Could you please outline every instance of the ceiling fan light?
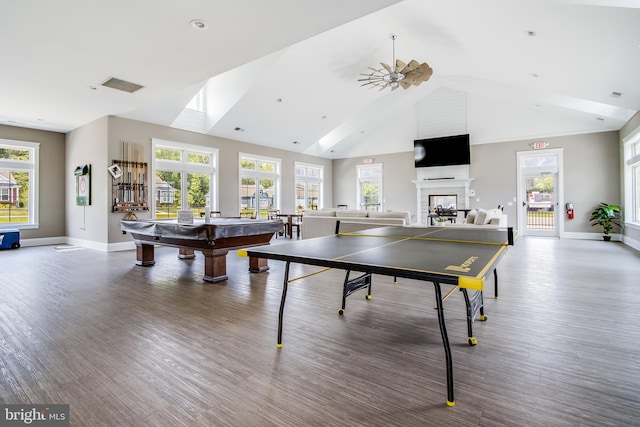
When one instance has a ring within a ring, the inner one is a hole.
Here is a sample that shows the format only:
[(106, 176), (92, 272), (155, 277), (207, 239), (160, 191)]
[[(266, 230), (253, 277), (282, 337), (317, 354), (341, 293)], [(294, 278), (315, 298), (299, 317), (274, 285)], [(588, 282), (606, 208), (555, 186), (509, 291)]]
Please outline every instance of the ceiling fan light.
[(371, 73), (360, 73), (365, 77), (357, 80), (364, 83), (360, 86), (378, 87), (382, 90), (390, 86), (393, 91), (401, 86), (405, 89), (412, 85), (417, 86), (423, 82), (429, 80), (433, 72), (430, 66), (426, 63), (421, 64), (415, 60), (411, 60), (408, 64), (395, 58), (395, 43), (396, 35), (392, 35), (393, 47), (393, 59), (390, 66), (383, 62), (380, 63), (383, 68), (379, 69), (368, 67)]

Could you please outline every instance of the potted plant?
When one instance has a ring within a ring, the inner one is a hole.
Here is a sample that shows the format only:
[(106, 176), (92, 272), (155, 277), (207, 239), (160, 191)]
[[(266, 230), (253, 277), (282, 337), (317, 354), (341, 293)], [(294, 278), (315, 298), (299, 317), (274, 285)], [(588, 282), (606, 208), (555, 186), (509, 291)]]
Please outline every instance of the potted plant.
[(610, 234), (614, 225), (621, 227), (620, 221), (620, 207), (616, 205), (611, 205), (604, 203), (600, 203), (593, 211), (591, 215), (590, 221), (592, 221), (592, 226), (599, 225), (602, 227), (603, 233), (603, 239), (609, 242), (611, 238)]
[(436, 218), (436, 225), (439, 226), (445, 226), (446, 222), (447, 222), (447, 218), (440, 216)]

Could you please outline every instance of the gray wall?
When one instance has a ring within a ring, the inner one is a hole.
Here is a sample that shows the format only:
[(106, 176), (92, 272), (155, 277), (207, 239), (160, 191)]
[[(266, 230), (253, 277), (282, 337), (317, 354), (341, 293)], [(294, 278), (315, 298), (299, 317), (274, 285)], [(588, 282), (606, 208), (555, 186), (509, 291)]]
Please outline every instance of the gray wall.
[[(110, 183), (106, 169), (108, 165), (107, 158), (107, 131), (108, 119), (104, 117), (68, 133), (66, 143), (65, 174), (67, 178), (66, 199), (66, 235), (71, 238), (87, 242), (107, 243), (108, 233), (106, 225), (109, 206), (106, 189)], [(91, 204), (87, 206), (77, 206), (75, 198), (75, 178), (74, 171), (79, 165), (91, 164)]]
[(12, 140), (40, 143), (39, 196), (39, 228), (33, 229), (21, 229), (21, 239), (42, 239), (63, 237), (65, 233), (65, 191), (67, 174), (64, 166), (65, 162), (65, 135), (61, 133), (44, 131), (11, 126), (0, 125), (0, 138)]
[[(403, 211), (410, 211), (412, 218), (412, 222), (416, 222), (416, 186), (411, 182), (416, 180), (416, 172), (414, 166), (413, 153), (395, 153), (375, 156), (373, 163), (381, 163), (383, 170), (383, 188), (384, 210)], [(356, 157), (352, 158), (333, 160), (334, 180), (333, 197), (334, 204), (347, 204), (350, 209), (359, 209), (357, 197), (357, 165), (362, 165), (365, 157)]]
[[(333, 172), (331, 160), (271, 148), (217, 137), (190, 132), (152, 124), (115, 117), (108, 117), (108, 152), (104, 158), (102, 175), (106, 178), (108, 174), (106, 168), (111, 164), (111, 160), (121, 158), (122, 141), (137, 143), (144, 146), (145, 161), (151, 164), (151, 139), (155, 138), (189, 144), (200, 145), (219, 149), (219, 206), (224, 216), (238, 215), (240, 210), (239, 181), (239, 152), (281, 159), (282, 163), (281, 178), (281, 210), (287, 212), (295, 210), (294, 165), (295, 161), (323, 165), (325, 174), (323, 201), (323, 206), (331, 206), (333, 198)], [(104, 209), (109, 219), (103, 223), (108, 225), (108, 243), (114, 243), (130, 241), (130, 237), (121, 235), (119, 222), (124, 217), (124, 213), (110, 213), (110, 204)], [(102, 191), (108, 201), (111, 196), (110, 182), (104, 184)], [(137, 214), (139, 218), (149, 218), (150, 214)]]
[[(547, 138), (549, 149), (563, 148), (565, 201), (574, 202), (576, 216), (575, 220), (569, 220), (563, 214), (564, 232), (597, 232), (588, 221), (592, 209), (600, 202), (615, 204), (621, 203), (620, 179), (619, 136), (618, 131)], [(516, 152), (521, 151), (531, 151), (530, 143), (541, 139), (471, 145), (471, 156), (470, 177), (474, 179), (471, 186), (477, 193), (470, 201), (471, 207), (493, 208), (500, 204), (504, 205), (511, 226), (517, 227), (517, 207), (513, 200), (517, 193), (517, 171)], [(385, 209), (410, 211), (414, 222), (417, 214), (416, 186), (411, 182), (417, 179), (412, 152), (375, 156), (374, 163), (383, 163)], [(336, 204), (346, 203), (351, 208), (356, 208), (356, 166), (363, 163), (364, 157), (334, 160), (334, 200)]]
[[(40, 143), (40, 228), (22, 231), (23, 239), (43, 239), (67, 236), (81, 240), (109, 243), (130, 241), (119, 232), (119, 222), (123, 214), (110, 213), (111, 181), (106, 169), (113, 159), (119, 158), (122, 141), (141, 143), (145, 146), (145, 161), (151, 162), (151, 137), (218, 148), (220, 152), (220, 205), (224, 214), (231, 215), (239, 211), (238, 176), (238, 152), (282, 158), (282, 205), (283, 210), (294, 209), (293, 167), (295, 160), (324, 165), (326, 174), (323, 206), (327, 207), (345, 203), (356, 209), (356, 165), (363, 164), (364, 157), (333, 160), (323, 159), (271, 148), (119, 118), (106, 117), (66, 134), (0, 125), (0, 138)], [(621, 131), (548, 138), (549, 148), (564, 148), (565, 200), (574, 202), (577, 219), (570, 221), (563, 215), (565, 232), (597, 232), (588, 222), (589, 211), (600, 201), (621, 204), (621, 178), (620, 141), (640, 126), (640, 115), (636, 115)], [(475, 179), (471, 185), (482, 202), (471, 201), (472, 206), (493, 206), (503, 203), (511, 225), (516, 226), (516, 206), (506, 206), (516, 194), (516, 152), (530, 150), (529, 140), (472, 146), (472, 163), (469, 174)], [(413, 166), (413, 152), (375, 156), (374, 162), (383, 164), (385, 209), (410, 211), (414, 222), (417, 212), (415, 184), (416, 172)], [(92, 205), (85, 208), (75, 205), (75, 167), (86, 162), (92, 166)], [(627, 226), (625, 235), (640, 242), (640, 230)]]
[[(548, 149), (563, 148), (564, 172), (564, 194), (565, 202), (573, 202), (575, 210), (575, 220), (570, 220), (563, 214), (564, 232), (599, 232), (588, 222), (592, 209), (601, 202), (620, 204), (620, 166), (618, 132), (609, 132), (566, 136), (543, 139), (549, 143)], [(516, 203), (511, 206), (507, 206), (517, 194), (517, 168), (516, 153), (520, 151), (531, 151), (530, 143), (541, 139), (478, 145), (471, 146), (472, 163), (470, 170), (471, 177), (475, 178), (471, 187), (476, 190), (476, 197), (471, 199), (471, 207), (494, 207), (500, 204), (504, 205), (509, 218), (509, 225), (516, 227), (518, 213)], [(480, 198), (480, 203), (476, 202), (476, 198)]]

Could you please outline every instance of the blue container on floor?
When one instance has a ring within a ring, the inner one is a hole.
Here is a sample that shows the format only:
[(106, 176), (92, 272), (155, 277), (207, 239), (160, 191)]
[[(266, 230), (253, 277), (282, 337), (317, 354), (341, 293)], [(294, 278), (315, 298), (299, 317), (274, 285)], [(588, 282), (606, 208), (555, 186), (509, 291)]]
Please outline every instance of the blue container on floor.
[(0, 249), (16, 249), (20, 247), (20, 231), (17, 229), (7, 229), (5, 230), (0, 230)]

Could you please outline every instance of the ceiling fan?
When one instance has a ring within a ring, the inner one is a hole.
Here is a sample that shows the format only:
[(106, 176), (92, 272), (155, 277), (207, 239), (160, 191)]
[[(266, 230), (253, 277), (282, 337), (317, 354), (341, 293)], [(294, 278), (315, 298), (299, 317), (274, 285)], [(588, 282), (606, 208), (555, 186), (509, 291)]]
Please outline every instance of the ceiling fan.
[(379, 87), (381, 91), (390, 86), (392, 91), (400, 86), (406, 89), (412, 85), (417, 86), (429, 79), (433, 73), (433, 69), (426, 63), (422, 63), (412, 60), (407, 64), (400, 60), (396, 60), (395, 55), (395, 41), (398, 35), (392, 35), (393, 50), (392, 67), (386, 64), (381, 62), (382, 68), (378, 69), (371, 67), (367, 67), (373, 72), (360, 74), (366, 78), (358, 79), (359, 82), (364, 82), (361, 86)]

